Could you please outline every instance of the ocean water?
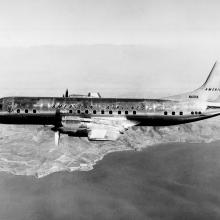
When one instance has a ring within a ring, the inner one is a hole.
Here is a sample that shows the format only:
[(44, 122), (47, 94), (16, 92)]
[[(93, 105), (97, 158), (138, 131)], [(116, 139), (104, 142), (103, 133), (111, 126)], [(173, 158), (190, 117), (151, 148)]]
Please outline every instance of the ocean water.
[(175, 126), (165, 127), (133, 127), (122, 135), (117, 141), (103, 142), (89, 142), (87, 138), (70, 137), (66, 135), (61, 135), (60, 146), (55, 146), (54, 141), (54, 133), (49, 129), (51, 127), (23, 125), (0, 125), (0, 171), (20, 175), (34, 176), (38, 178), (44, 177), (52, 173), (62, 171), (67, 171), (72, 172), (77, 170), (80, 171), (88, 171), (92, 169), (97, 162), (110, 152), (131, 150), (132, 151), (140, 151), (151, 146), (152, 147), (157, 144), (174, 142), (187, 143), (209, 143), (220, 139), (220, 119), (215, 118), (193, 123)]
[(3, 172), (0, 173), (0, 219), (7, 220), (31, 220), (86, 219), (96, 220), (109, 219), (130, 219), (141, 220), (145, 219), (156, 220), (160, 219), (167, 220), (185, 219), (202, 220), (210, 219), (215, 220), (220, 219), (219, 205), (220, 207), (220, 140), (210, 143), (171, 143), (156, 145), (146, 148), (141, 151), (124, 151), (111, 153), (107, 155), (95, 165), (93, 170), (88, 171), (62, 172), (54, 173), (43, 178), (38, 179), (32, 176), (17, 176)]

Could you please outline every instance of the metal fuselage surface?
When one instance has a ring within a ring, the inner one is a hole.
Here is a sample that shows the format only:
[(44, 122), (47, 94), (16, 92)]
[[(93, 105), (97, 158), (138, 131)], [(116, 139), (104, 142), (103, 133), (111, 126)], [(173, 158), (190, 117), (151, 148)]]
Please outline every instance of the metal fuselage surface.
[(0, 99), (0, 123), (9, 124), (22, 124), (45, 125), (51, 125), (55, 135), (55, 144), (59, 145), (60, 135), (62, 133), (78, 137), (88, 137), (88, 140), (95, 141), (114, 141), (129, 128), (133, 126), (166, 126), (187, 123), (201, 120), (220, 115), (220, 64), (216, 62), (203, 85), (197, 89), (189, 92), (160, 99), (144, 99), (122, 98), (102, 98), (99, 93), (90, 92), (88, 95), (77, 95), (75, 94), (69, 95), (67, 90), (63, 97), (6, 97)]
[(207, 106), (205, 103), (201, 104), (196, 100), (178, 101), (163, 99), (149, 99), (103, 98), (81, 97), (77, 98), (69, 97), (6, 97), (0, 99), (0, 123), (9, 124), (27, 124), (60, 126), (63, 116), (67, 116), (84, 118), (107, 117), (109, 118), (114, 117), (123, 117), (131, 121), (135, 121), (137, 125), (160, 126), (181, 124), (200, 120), (215, 116), (219, 114), (214, 111), (207, 110)]

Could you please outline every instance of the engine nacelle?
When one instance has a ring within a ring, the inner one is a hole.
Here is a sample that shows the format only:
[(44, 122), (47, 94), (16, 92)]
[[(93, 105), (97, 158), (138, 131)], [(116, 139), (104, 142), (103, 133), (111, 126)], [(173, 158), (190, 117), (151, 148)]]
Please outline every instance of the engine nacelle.
[(60, 131), (60, 133), (64, 133), (73, 136), (77, 136), (81, 137), (84, 136), (88, 136), (87, 125), (86, 120), (85, 122), (75, 117), (69, 116), (63, 116), (61, 120), (61, 126), (60, 126), (56, 129)]

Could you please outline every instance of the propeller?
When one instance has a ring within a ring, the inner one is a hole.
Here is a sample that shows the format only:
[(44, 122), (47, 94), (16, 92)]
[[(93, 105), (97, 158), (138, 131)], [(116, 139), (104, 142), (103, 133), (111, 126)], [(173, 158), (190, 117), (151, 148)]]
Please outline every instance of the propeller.
[(54, 135), (55, 139), (55, 145), (58, 146), (59, 145), (60, 135), (60, 131), (56, 130), (58, 131), (55, 131), (55, 137)]

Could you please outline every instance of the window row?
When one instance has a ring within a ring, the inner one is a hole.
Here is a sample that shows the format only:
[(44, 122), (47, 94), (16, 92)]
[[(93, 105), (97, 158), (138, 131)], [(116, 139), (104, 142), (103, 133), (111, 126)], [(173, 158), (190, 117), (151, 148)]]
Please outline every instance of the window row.
[[(192, 115), (197, 114), (202, 114), (201, 111), (197, 111), (199, 112), (195, 111), (195, 113), (193, 110), (191, 113)], [(176, 112), (174, 111), (170, 114), (175, 115), (176, 115)], [(168, 115), (168, 112), (166, 111), (165, 110), (164, 115)], [(183, 115), (183, 112), (181, 111), (180, 110), (179, 115)]]
[[(83, 113), (88, 114), (90, 113), (89, 110), (85, 110), (85, 112), (83, 112), (79, 110), (77, 110), (77, 114)], [(108, 114), (111, 114), (109, 115), (113, 114), (113, 112), (111, 109), (109, 112), (108, 110)], [(92, 111), (93, 114), (97, 114), (97, 111), (95, 110)], [(105, 114), (105, 111), (103, 110), (101, 110), (101, 114)], [(121, 113), (122, 115), (122, 111), (121, 111), (116, 112), (120, 115)], [(130, 113), (127, 111), (124, 112), (126, 115)], [(136, 115), (136, 111), (131, 112), (134, 114), (132, 115)], [(69, 113), (73, 113), (73, 110), (69, 110)]]
[[(84, 111), (86, 112), (80, 112), (82, 111), (78, 110), (77, 111), (78, 114), (82, 113), (89, 114), (89, 111), (87, 110)], [(25, 113), (29, 113), (29, 110), (27, 109), (24, 110)], [(33, 109), (32, 111), (33, 113), (37, 113), (36, 109)], [(21, 110), (19, 109), (17, 109), (17, 113), (21, 113)], [(93, 110), (93, 114), (97, 114), (97, 111), (95, 110)], [(103, 110), (101, 110), (101, 114), (105, 114), (105, 111)], [(111, 110), (107, 113), (112, 114), (113, 114), (113, 111)], [(72, 114), (73, 112), (73, 110), (68, 110), (70, 111), (68, 112)], [(122, 111), (118, 111), (119, 116), (121, 113), (122, 115)], [(126, 116), (129, 112), (127, 111), (125, 111)], [(136, 115), (136, 111), (133, 111), (133, 114)]]
[[(32, 113), (37, 113), (36, 109), (34, 109), (33, 108)], [(23, 110), (26, 112), (24, 113), (29, 113), (29, 110), (27, 109)], [(22, 111), (19, 109), (17, 109), (17, 113), (20, 113)]]
[[(85, 110), (85, 112), (83, 112), (79, 110), (77, 110), (77, 114), (83, 113), (88, 114), (89, 114), (89, 110)], [(196, 115), (198, 114), (202, 114), (201, 111), (192, 111), (191, 113), (192, 115), (196, 114)], [(34, 109), (33, 108), (32, 113), (37, 113), (36, 109)], [(111, 110), (107, 112), (111, 115), (112, 113), (113, 115), (113, 111)], [(94, 114), (97, 114), (97, 111), (95, 110), (94, 109), (92, 113)], [(119, 111), (117, 112), (119, 116), (120, 115), (122, 114), (122, 111)], [(25, 113), (29, 113), (29, 110), (27, 109), (24, 110)], [(174, 111), (170, 113), (173, 115), (176, 115), (176, 112)], [(105, 111), (103, 110), (101, 110), (101, 114), (105, 114)], [(19, 113), (22, 111), (19, 109), (17, 109), (17, 113)], [(164, 115), (168, 115), (168, 112), (166, 111), (165, 110)], [(181, 111), (180, 110), (179, 115), (183, 115), (183, 112)], [(72, 114), (73, 112), (73, 110), (69, 110), (69, 113)], [(130, 113), (127, 111), (124, 112), (126, 115)], [(136, 111), (131, 112), (134, 114), (132, 115), (136, 115)]]

